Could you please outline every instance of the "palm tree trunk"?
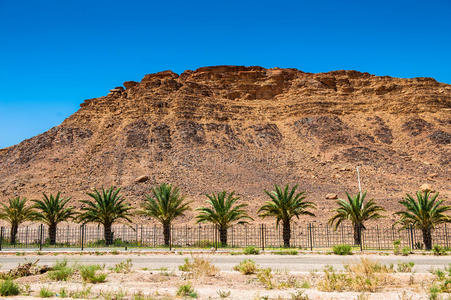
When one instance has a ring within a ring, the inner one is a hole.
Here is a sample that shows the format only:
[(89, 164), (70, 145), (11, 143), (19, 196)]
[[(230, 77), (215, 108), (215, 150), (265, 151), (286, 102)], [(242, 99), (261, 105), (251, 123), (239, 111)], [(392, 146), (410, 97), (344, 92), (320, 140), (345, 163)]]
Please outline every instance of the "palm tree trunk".
[(354, 226), (354, 244), (356, 245), (360, 245), (361, 243), (361, 238), (362, 228), (361, 224), (355, 223)]
[(104, 225), (104, 235), (105, 243), (107, 246), (112, 244), (113, 242), (112, 224), (108, 223), (107, 223), (105, 224)]
[(222, 227), (219, 228), (220, 238), (221, 246), (226, 246), (227, 244), (227, 229), (228, 228), (220, 226)]
[(16, 238), (18, 230), (18, 224), (13, 224), (11, 225), (10, 238), (10, 244), (16, 244)]
[(164, 242), (166, 246), (169, 246), (170, 240), (171, 231), (170, 228), (170, 223), (164, 223), (163, 226), (163, 230)]
[(56, 243), (57, 226), (57, 224), (51, 224), (49, 227), (49, 235), (50, 245), (55, 245)]
[(290, 220), (285, 220), (282, 222), (283, 230), (283, 237), (284, 247), (290, 247), (291, 229), (290, 224)]
[(431, 250), (432, 248), (432, 240), (431, 229), (429, 228), (427, 228), (422, 230), (423, 237), (423, 241), (426, 250)]

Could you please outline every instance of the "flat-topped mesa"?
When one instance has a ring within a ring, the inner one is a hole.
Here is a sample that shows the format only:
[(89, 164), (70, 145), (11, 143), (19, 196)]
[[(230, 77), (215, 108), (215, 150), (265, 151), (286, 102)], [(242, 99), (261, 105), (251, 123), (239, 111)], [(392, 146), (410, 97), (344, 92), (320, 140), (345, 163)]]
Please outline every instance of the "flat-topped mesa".
[[(363, 104), (378, 109), (385, 107), (393, 111), (405, 111), (406, 107), (403, 103), (408, 102), (420, 107), (419, 111), (448, 107), (451, 96), (451, 85), (440, 83), (433, 79), (422, 77), (407, 79), (385, 76), (376, 76), (368, 73), (351, 70), (342, 70), (320, 73), (308, 73), (292, 68), (265, 68), (257, 66), (238, 66), (224, 65), (203, 67), (194, 70), (186, 70), (180, 75), (170, 70), (145, 75), (140, 82), (132, 81), (127, 81), (123, 83), (125, 90), (121, 87), (113, 88), (108, 95), (95, 99), (88, 99), (79, 106), (86, 107), (98, 103), (104, 106), (119, 107), (123, 104), (112, 104), (117, 101), (143, 99), (152, 99), (160, 95), (166, 95), (171, 99), (184, 99), (184, 104), (188, 98), (195, 99), (206, 97), (218, 99), (227, 100), (266, 100), (290, 98), (296, 96), (299, 102), (308, 102), (309, 98), (321, 97), (321, 102), (327, 102), (336, 97), (351, 104), (355, 103), (355, 109)], [(325, 106), (317, 105), (314, 111), (325, 111)], [(429, 89), (437, 89), (434, 96), (428, 92)], [(329, 107), (328, 111), (332, 111), (335, 105)], [(179, 106), (184, 105), (179, 101)]]

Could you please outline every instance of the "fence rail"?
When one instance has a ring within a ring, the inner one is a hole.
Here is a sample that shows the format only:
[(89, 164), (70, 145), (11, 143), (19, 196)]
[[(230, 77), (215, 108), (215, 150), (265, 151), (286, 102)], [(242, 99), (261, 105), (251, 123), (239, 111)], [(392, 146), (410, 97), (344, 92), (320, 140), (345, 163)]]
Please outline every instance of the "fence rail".
[[(10, 241), (10, 228), (1, 226), (0, 237), (0, 249), (25, 248), (34, 248), (38, 249), (55, 247), (88, 248), (105, 247), (103, 226), (91, 225), (76, 226), (70, 225), (60, 225), (57, 230), (55, 245), (49, 245), (48, 227), (43, 225), (20, 227), (17, 232), (15, 244)], [(311, 249), (328, 248), (338, 244), (354, 245), (354, 235), (352, 226), (341, 226), (335, 231), (328, 225), (308, 224), (297, 224), (291, 227), (290, 247)], [(402, 247), (410, 247), (415, 250), (423, 248), (422, 230), (411, 228), (403, 229), (377, 226), (362, 230), (362, 242), (361, 249), (366, 250), (378, 250), (393, 249), (394, 240), (399, 240)], [(282, 227), (258, 224), (256, 225), (234, 225), (227, 230), (228, 235), (227, 248), (254, 246), (262, 248), (276, 248), (283, 247)], [(113, 229), (113, 247), (167, 247), (164, 243), (163, 228), (157, 225), (115, 225)], [(211, 225), (171, 226), (170, 247), (220, 247), (218, 227)], [(445, 225), (434, 229), (432, 233), (433, 244), (447, 247), (451, 246), (450, 228)]]

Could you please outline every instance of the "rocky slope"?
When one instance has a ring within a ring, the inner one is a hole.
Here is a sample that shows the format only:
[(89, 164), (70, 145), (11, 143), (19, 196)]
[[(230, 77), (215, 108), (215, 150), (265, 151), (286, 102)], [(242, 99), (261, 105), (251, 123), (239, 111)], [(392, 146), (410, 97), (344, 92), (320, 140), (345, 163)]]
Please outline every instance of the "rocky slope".
[[(391, 213), (398, 208), (398, 200), (407, 192), (413, 193), (423, 184), (429, 184), (446, 198), (450, 198), (451, 120), (451, 85), (440, 83), (431, 78), (400, 79), (385, 76), (381, 77), (355, 71), (338, 71), (314, 74), (291, 69), (232, 66), (203, 67), (178, 75), (170, 71), (146, 75), (141, 82), (125, 82), (123, 87), (115, 88), (107, 96), (85, 100), (78, 111), (59, 125), (42, 134), (0, 151), (0, 200), (5, 201), (12, 196), (39, 197), (41, 193), (61, 191), (75, 200), (86, 198), (85, 192), (95, 187), (119, 185), (130, 202), (138, 206), (152, 185), (163, 182), (178, 184), (195, 206), (204, 201), (203, 193), (222, 190), (236, 190), (253, 212), (265, 199), (263, 189), (270, 189), (274, 183), (297, 183), (319, 207), (317, 222), (327, 220), (335, 201), (325, 195), (332, 193), (344, 196), (344, 191), (357, 192), (355, 165), (361, 165), (362, 187)], [(189, 221), (191, 213), (181, 222)]]

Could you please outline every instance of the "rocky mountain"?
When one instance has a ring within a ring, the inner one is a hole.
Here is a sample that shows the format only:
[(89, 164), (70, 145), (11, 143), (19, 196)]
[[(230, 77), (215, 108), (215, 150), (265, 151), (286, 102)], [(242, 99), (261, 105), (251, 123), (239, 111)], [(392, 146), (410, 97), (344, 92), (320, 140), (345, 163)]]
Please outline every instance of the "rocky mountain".
[[(85, 193), (95, 187), (121, 186), (127, 199), (137, 207), (152, 185), (163, 182), (176, 183), (196, 207), (205, 200), (204, 193), (226, 189), (237, 191), (253, 213), (266, 198), (262, 190), (272, 188), (273, 184), (297, 183), (319, 207), (317, 222), (326, 221), (335, 202), (333, 193), (343, 198), (345, 190), (354, 193), (358, 190), (355, 167), (361, 166), (362, 187), (391, 213), (399, 208), (398, 201), (406, 192), (413, 193), (422, 185), (428, 184), (445, 198), (451, 198), (450, 171), (451, 147), (451, 86), (429, 78), (404, 79), (373, 75), (356, 71), (338, 71), (314, 74), (291, 69), (233, 66), (215, 66), (186, 71), (179, 75), (170, 71), (148, 74), (139, 82), (128, 81), (105, 96), (83, 101), (80, 109), (61, 124), (42, 134), (0, 151), (0, 200), (4, 201), (13, 196), (40, 197), (41, 193), (61, 191), (75, 200), (86, 198)], [(192, 213), (179, 222), (189, 222)]]

